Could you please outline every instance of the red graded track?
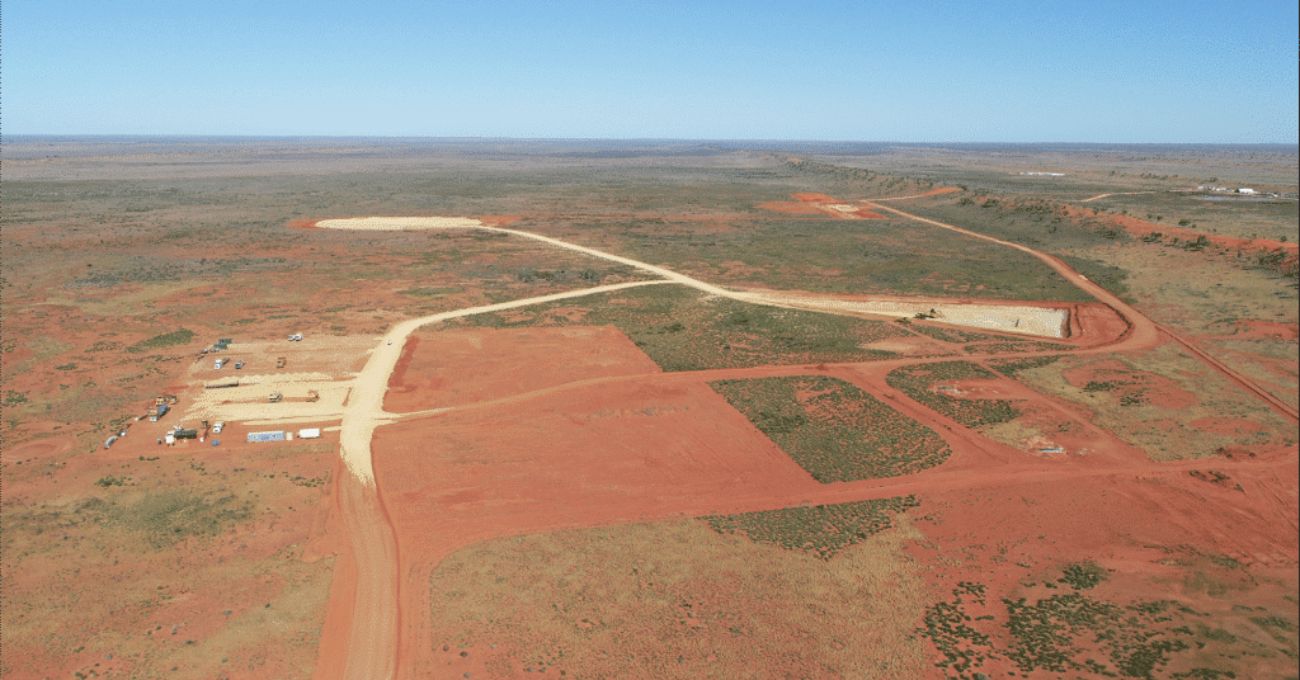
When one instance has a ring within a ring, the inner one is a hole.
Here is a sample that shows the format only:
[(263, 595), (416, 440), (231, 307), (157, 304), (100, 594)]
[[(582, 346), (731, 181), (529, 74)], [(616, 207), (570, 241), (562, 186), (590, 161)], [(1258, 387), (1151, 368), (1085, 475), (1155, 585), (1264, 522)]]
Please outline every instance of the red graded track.
[[(462, 405), (440, 414), (410, 419), (376, 430), (373, 445), (377, 495), (340, 470), (335, 502), (355, 551), (376, 552), (396, 572), (390, 589), (359, 581), (345, 549), (332, 595), (316, 677), (359, 677), (361, 667), (372, 677), (427, 677), (435, 670), (429, 618), (433, 602), (429, 576), (439, 560), (460, 547), (491, 538), (552, 529), (781, 508), (806, 503), (835, 503), (921, 493), (930, 498), (997, 496), (1006, 488), (1099, 487), (1140, 484), (1182, 494), (1190, 472), (1205, 462), (1157, 463), (1095, 428), (1086, 430), (1090, 439), (1105, 443), (1106, 455), (1045, 461), (992, 441), (919, 404), (885, 383), (890, 368), (953, 359), (944, 356), (825, 366), (775, 366), (665, 374), (631, 369), (649, 360), (626, 352), (632, 343), (620, 338), (611, 364), (595, 370), (579, 361), (555, 362), (543, 343), (498, 342), (489, 331), (476, 331), (479, 342), (499, 353), (476, 366), (484, 372), (453, 369), (431, 382), (420, 375), (420, 345), (412, 343), (390, 385), (412, 391), (389, 396), (420, 406), (448, 404), (448, 380), (481, 382), (461, 388)], [(902, 414), (936, 430), (952, 449), (952, 457), (940, 467), (905, 477), (830, 484), (817, 483), (706, 384), (711, 380), (817, 373), (823, 372), (857, 384)], [(1173, 338), (1213, 368), (1294, 420), (1295, 411), (1051, 256), (1029, 248), (866, 201), (868, 207), (1020, 250), (1035, 256), (1102, 304), (1077, 306), (1070, 322), (1075, 354), (1154, 348)], [(1179, 536), (1204, 536), (1262, 559), (1294, 559), (1295, 540), (1277, 536), (1277, 521), (1255, 535), (1232, 535), (1226, 523), (1179, 526)], [(1258, 457), (1214, 461), (1214, 468), (1271, 489), (1287, 489), (1296, 454), (1294, 446)], [(1087, 425), (1088, 415), (1063, 402), (1021, 392), (1017, 383), (983, 386), (1013, 397), (1032, 397), (1052, 416)], [(348, 621), (351, 603), (362, 597), (392, 602), (390, 621)], [(1295, 506), (1293, 497), (1276, 493), (1241, 512), (1267, 517)], [(552, 362), (526, 392), (520, 393), (505, 376)], [(396, 650), (379, 649), (366, 638), (366, 629), (396, 629)], [(606, 329), (580, 332), (570, 349), (580, 358), (584, 341), (611, 341)], [(1179, 508), (1166, 492), (1150, 490), (1153, 508)], [(1025, 357), (1056, 353), (971, 354), (963, 358), (978, 361), (997, 356)], [(447, 341), (475, 351), (473, 334)], [(493, 377), (494, 358), (499, 358), (502, 371)]]
[(1134, 334), (1142, 339), (1139, 343), (1152, 348), (1158, 343), (1157, 337), (1148, 337), (1161, 333), (1177, 342), (1227, 378), (1266, 402), (1276, 411), (1294, 421), (1300, 421), (1300, 412), (1243, 376), (1201, 350), (1178, 334), (1156, 323), (1105, 289), (1089, 280), (1058, 258), (1025, 246), (992, 237), (952, 225), (925, 218), (890, 207), (876, 205), (879, 209), (905, 217), (1025, 252), (1039, 259), (1073, 284), (1112, 308), (1132, 324)]
[[(399, 538), (400, 599), (409, 615), (401, 620), (399, 663), (402, 677), (426, 677), (435, 670), (427, 613), (435, 604), (428, 577), (438, 562), (456, 549), (492, 538), (564, 528), (585, 527), (668, 518), (772, 509), (812, 503), (835, 503), (905, 494), (972, 494), (984, 489), (1058, 484), (1095, 490), (1104, 479), (1183, 479), (1199, 461), (1169, 464), (1150, 462), (1143, 452), (1122, 444), (1083, 458), (1044, 461), (990, 440), (918, 404), (885, 383), (886, 373), (904, 361), (825, 367), (779, 366), (646, 375), (594, 381), (495, 400), (380, 429), (376, 436), (376, 478)], [(952, 449), (951, 459), (938, 469), (904, 477), (819, 485), (707, 386), (711, 380), (810, 374), (830, 374), (863, 387), (902, 414), (937, 431)], [(1263, 537), (1234, 537), (1234, 552), (1262, 555), (1278, 552), (1277, 538), (1267, 531)], [(1214, 464), (1225, 471), (1285, 471), (1288, 460), (1275, 458)], [(1031, 396), (1026, 388), (1010, 381), (997, 381), (1000, 397)], [(1061, 403), (1052, 405), (1078, 425), (1087, 419)]]

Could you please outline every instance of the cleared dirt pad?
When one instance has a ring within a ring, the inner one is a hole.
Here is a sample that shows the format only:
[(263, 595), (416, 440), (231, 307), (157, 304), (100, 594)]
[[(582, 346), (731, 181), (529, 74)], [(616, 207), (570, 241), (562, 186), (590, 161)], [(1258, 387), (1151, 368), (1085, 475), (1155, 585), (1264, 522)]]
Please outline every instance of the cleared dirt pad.
[(808, 310), (850, 312), (899, 318), (909, 318), (933, 312), (936, 320), (949, 324), (1016, 334), (1056, 338), (1063, 338), (1068, 334), (1069, 311), (1063, 308), (940, 301), (929, 299), (835, 299), (769, 291), (752, 291), (746, 294), (747, 299), (773, 304), (790, 306)]
[(477, 227), (483, 224), (477, 219), (458, 217), (365, 217), (363, 218), (348, 218), (326, 219), (317, 221), (314, 226), (318, 228), (371, 231), (396, 231)]
[(390, 382), (384, 409), (397, 413), (476, 402), (514, 395), (585, 379), (618, 375), (654, 373), (660, 369), (620, 331), (612, 326), (577, 326), (509, 329), (472, 328), (419, 331), (411, 336)]
[[(495, 408), (480, 408), (403, 422), (377, 430), (375, 444), (378, 481), (404, 545), (409, 531), (412, 548), (420, 552), (450, 538), (518, 533), (544, 527), (583, 523), (586, 517), (633, 519), (653, 512), (670, 498), (695, 499), (721, 493), (776, 491), (803, 484), (816, 486), (810, 477), (705, 384), (651, 385), (619, 383), (574, 390)], [(454, 534), (440, 536), (439, 528), (453, 528)]]
[[(556, 528), (575, 527), (713, 512), (721, 501), (740, 503), (747, 499), (781, 496), (821, 486), (705, 384), (669, 385), (621, 384), (559, 392), (552, 396), (499, 407), (456, 411), (431, 418), (406, 421), (377, 430), (374, 445), (376, 482), (398, 537), (403, 611), (429, 611), (428, 574), (436, 562), (455, 549), (485, 539)], [(401, 668), (407, 677), (428, 677), (430, 670), (428, 619), (422, 616), (403, 617)]]

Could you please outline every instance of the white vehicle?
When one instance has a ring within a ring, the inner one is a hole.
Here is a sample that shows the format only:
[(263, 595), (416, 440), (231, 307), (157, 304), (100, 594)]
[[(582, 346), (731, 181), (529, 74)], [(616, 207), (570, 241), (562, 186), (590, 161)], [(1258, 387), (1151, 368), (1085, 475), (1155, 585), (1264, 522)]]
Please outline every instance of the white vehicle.
[(228, 359), (223, 358), (219, 358), (214, 361), (214, 369), (219, 370), (224, 366)]
[(212, 434), (220, 434), (224, 428), (224, 421), (217, 421), (212, 428)]
[(303, 333), (295, 333), (288, 336), (288, 341), (303, 341)]

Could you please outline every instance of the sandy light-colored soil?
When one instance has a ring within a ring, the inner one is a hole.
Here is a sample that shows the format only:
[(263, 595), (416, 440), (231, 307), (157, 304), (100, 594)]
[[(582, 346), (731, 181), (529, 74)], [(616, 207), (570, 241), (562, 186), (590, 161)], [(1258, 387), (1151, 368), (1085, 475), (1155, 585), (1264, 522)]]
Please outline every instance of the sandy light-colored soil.
[(1054, 338), (1067, 337), (1069, 328), (1069, 313), (1067, 309), (1045, 306), (994, 304), (982, 302), (955, 302), (926, 299), (905, 300), (899, 299), (829, 299), (825, 296), (814, 297), (770, 291), (751, 291), (747, 300), (816, 311), (851, 312), (895, 318), (912, 318), (918, 315), (933, 315), (933, 319), (942, 323), (1026, 335)]

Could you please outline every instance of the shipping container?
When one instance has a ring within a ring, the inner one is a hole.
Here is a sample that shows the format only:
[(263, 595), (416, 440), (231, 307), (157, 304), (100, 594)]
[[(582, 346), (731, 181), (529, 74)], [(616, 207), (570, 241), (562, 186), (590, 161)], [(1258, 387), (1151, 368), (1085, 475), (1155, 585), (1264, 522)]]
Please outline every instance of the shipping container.
[(321, 434), (321, 428), (306, 428), (298, 430), (298, 437), (301, 439), (311, 439), (320, 438)]
[(247, 442), (260, 442), (285, 441), (285, 431), (264, 431), (262, 432), (249, 432), (247, 435)]

